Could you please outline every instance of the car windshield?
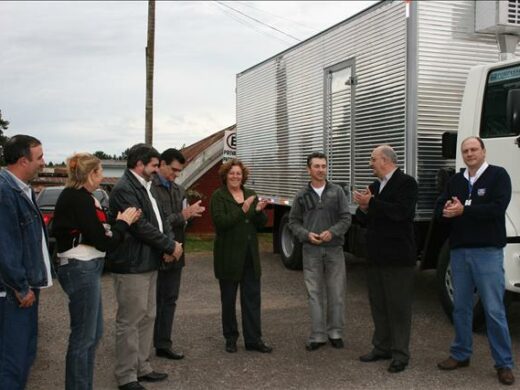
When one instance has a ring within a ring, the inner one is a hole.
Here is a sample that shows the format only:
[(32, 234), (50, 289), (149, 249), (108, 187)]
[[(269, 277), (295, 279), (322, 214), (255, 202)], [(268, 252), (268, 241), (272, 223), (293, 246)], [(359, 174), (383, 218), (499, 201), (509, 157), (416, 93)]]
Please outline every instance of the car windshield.
[(108, 208), (108, 197), (105, 191), (101, 189), (98, 189), (93, 192), (94, 197), (97, 198), (103, 208)]
[(44, 190), (43, 191), (37, 199), (37, 203), (39, 207), (44, 207), (53, 206), (55, 205), (60, 194), (63, 189), (61, 188), (48, 188)]

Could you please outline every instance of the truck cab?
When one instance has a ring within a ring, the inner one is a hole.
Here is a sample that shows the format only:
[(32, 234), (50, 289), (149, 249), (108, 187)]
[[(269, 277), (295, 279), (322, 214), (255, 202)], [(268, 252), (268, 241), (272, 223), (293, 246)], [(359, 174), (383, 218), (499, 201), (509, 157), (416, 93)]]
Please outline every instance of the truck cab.
[[(445, 158), (456, 158), (456, 172), (465, 167), (460, 151), (463, 140), (471, 136), (479, 136), (486, 146), (486, 161), (491, 164), (504, 167), (510, 175), (512, 183), (512, 197), (506, 213), (506, 224), (507, 244), (504, 250), (504, 264), (506, 293), (505, 298), (506, 305), (514, 299), (520, 299), (520, 115), (520, 58), (492, 64), (475, 66), (469, 71), (461, 105), (458, 133), (445, 133), (443, 137), (443, 154)], [(428, 261), (435, 257), (439, 292), (442, 305), (447, 315), (451, 316), (453, 304), (453, 287), (451, 281), (451, 272), (449, 256), (449, 245), (446, 232), (436, 227), (436, 221), (432, 220), (429, 238), (422, 255)], [(479, 301), (478, 294), (475, 290), (473, 324), (475, 330), (481, 328), (485, 321), (483, 309)]]

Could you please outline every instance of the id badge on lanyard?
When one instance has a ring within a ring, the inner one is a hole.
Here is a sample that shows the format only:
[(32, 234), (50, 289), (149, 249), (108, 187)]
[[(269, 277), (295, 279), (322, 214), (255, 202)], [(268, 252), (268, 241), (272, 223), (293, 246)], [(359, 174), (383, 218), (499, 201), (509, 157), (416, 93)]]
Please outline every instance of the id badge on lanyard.
[(471, 201), (472, 191), (473, 185), (472, 185), (470, 180), (468, 180), (468, 190), (469, 194), (468, 195), (468, 199), (465, 200), (464, 206), (471, 206), (472, 199)]

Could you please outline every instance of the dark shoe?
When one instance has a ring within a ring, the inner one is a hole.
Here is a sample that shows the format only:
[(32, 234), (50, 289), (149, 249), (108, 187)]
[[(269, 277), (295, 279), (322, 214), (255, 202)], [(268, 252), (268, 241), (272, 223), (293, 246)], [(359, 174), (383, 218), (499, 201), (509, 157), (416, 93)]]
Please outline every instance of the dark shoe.
[(344, 343), (342, 339), (340, 338), (329, 338), (329, 341), (334, 348), (339, 349), (344, 348)]
[(470, 360), (469, 359), (462, 361), (458, 361), (454, 359), (450, 356), (449, 358), (445, 360), (438, 363), (437, 367), (442, 370), (454, 370), (460, 368), (469, 366), (470, 362)]
[(156, 349), (156, 355), (157, 357), (161, 357), (173, 360), (180, 360), (184, 358), (184, 356), (182, 352), (176, 352), (168, 348), (163, 348), (165, 349)]
[(512, 385), (515, 381), (515, 379), (512, 370), (509, 368), (505, 367), (503, 368), (498, 368), (497, 370), (497, 374), (499, 382), (505, 385)]
[(133, 382), (131, 382), (117, 387), (121, 390), (146, 390), (146, 388), (142, 386), (139, 382), (135, 381)]
[(257, 343), (253, 344), (245, 344), (245, 349), (249, 351), (257, 351), (263, 353), (271, 353), (273, 348), (267, 345), (262, 341), (258, 341)]
[(310, 342), (308, 343), (307, 343), (305, 348), (306, 348), (307, 351), (314, 351), (323, 346), (327, 343), (323, 342)]
[(237, 348), (236, 341), (234, 340), (226, 340), (225, 350), (229, 353), (233, 353), (237, 352)]
[(382, 354), (378, 354), (373, 351), (359, 357), (360, 362), (373, 362), (381, 360), (387, 360), (391, 359), (391, 355)]
[(393, 373), (397, 373), (403, 371), (404, 371), (408, 364), (404, 362), (393, 360), (387, 370), (388, 372)]
[(149, 382), (157, 382), (165, 380), (168, 376), (169, 375), (165, 373), (161, 373), (153, 371), (148, 374), (141, 376), (138, 377), (138, 381)]

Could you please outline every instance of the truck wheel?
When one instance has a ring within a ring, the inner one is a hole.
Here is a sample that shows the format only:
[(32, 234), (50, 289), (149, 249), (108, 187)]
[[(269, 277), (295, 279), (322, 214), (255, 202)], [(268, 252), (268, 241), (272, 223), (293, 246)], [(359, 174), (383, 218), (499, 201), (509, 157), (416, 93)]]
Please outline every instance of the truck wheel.
[(278, 238), (280, 239), (279, 245), (282, 262), (286, 268), (293, 270), (302, 270), (302, 245), (292, 233), (288, 226), (289, 218), (289, 212), (286, 212), (282, 217), (280, 221)]
[[(442, 306), (450, 321), (453, 321), (452, 315), (453, 307), (453, 286), (451, 272), (449, 248), (449, 242), (446, 241), (440, 251), (437, 264), (437, 285)], [(478, 294), (475, 290), (473, 298), (473, 331), (482, 331), (485, 327), (485, 314)]]

